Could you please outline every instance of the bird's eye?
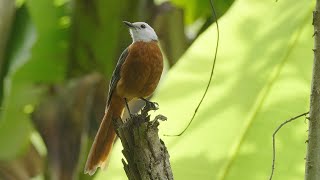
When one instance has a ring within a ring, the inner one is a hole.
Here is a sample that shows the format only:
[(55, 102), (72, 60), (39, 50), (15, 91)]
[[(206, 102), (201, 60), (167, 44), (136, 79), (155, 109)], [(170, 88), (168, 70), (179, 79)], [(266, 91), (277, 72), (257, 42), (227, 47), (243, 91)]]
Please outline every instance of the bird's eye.
[(140, 27), (144, 29), (145, 27), (146, 29), (146, 27), (143, 23)]

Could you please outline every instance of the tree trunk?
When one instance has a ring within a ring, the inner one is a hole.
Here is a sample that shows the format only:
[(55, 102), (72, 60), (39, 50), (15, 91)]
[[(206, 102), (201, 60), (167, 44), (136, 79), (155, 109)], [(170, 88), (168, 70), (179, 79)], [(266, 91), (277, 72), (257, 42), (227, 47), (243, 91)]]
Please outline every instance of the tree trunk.
[(169, 155), (166, 147), (163, 141), (159, 138), (158, 133), (158, 127), (159, 123), (158, 120), (167, 120), (163, 115), (158, 115), (154, 120), (150, 121), (150, 117), (147, 112), (153, 109), (148, 106), (145, 106), (140, 114), (136, 115), (124, 122), (118, 119), (114, 123), (117, 135), (120, 139), (123, 146), (123, 153), (126, 160), (122, 159), (124, 169), (129, 180), (173, 180), (173, 176), (169, 160)]
[(312, 80), (311, 90), (310, 105), (309, 133), (308, 138), (307, 156), (306, 160), (305, 173), (305, 180), (316, 180), (320, 179), (320, 48), (320, 6), (320, 0), (317, 0), (316, 5), (315, 11), (313, 13), (314, 37), (314, 60)]

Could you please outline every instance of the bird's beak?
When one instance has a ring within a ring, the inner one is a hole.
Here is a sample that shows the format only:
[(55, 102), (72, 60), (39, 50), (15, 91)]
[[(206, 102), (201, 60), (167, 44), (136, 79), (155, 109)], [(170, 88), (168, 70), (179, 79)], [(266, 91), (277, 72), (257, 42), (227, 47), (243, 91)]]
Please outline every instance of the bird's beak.
[(122, 22), (130, 28), (135, 28), (135, 26), (131, 23), (127, 21), (124, 21)]

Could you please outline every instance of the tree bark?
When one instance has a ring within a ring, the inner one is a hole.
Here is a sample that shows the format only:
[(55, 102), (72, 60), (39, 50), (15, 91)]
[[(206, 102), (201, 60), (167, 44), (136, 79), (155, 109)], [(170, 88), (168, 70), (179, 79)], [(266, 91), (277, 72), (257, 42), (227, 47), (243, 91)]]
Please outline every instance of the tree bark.
[(124, 169), (129, 180), (173, 180), (173, 176), (169, 160), (169, 155), (166, 147), (163, 141), (159, 138), (158, 133), (158, 127), (159, 123), (158, 120), (167, 120), (163, 115), (158, 115), (154, 120), (150, 121), (150, 116), (148, 115), (148, 111), (153, 110), (151, 107), (147, 106), (142, 109), (141, 114), (135, 115), (131, 118), (124, 122), (118, 119), (114, 121), (114, 125), (118, 136), (120, 139), (123, 146), (123, 150), (122, 152), (126, 160), (122, 159)]
[(314, 59), (313, 70), (311, 90), (310, 105), (309, 131), (308, 138), (307, 154), (305, 170), (305, 180), (316, 180), (320, 179), (320, 48), (320, 6), (320, 0), (317, 0), (316, 5), (315, 11), (313, 13), (314, 37)]

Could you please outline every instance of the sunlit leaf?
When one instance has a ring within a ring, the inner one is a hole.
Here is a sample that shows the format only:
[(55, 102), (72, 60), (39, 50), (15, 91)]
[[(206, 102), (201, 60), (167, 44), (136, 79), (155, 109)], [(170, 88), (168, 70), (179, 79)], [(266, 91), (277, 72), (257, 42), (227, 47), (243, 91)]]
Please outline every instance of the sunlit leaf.
[[(185, 18), (187, 23), (191, 23), (198, 19), (199, 18), (206, 18), (211, 17), (212, 11), (211, 13), (210, 0), (170, 0), (175, 4), (183, 8), (185, 12)], [(213, 0), (214, 7), (217, 12), (216, 12), (219, 17), (225, 13), (230, 6), (234, 1), (235, 0)]]
[[(272, 134), (276, 127), (285, 120), (302, 113), (308, 111), (312, 62), (312, 28), (311, 21), (313, 4), (311, 2), (284, 0), (278, 2), (255, 0), (241, 0), (234, 3), (232, 8), (219, 20), (221, 37), (218, 58), (212, 85), (206, 98), (193, 123), (184, 135), (180, 137), (163, 137), (171, 157), (171, 163), (175, 179), (228, 180), (244, 179), (248, 180), (267, 179), (271, 170), (272, 152)], [(188, 122), (203, 92), (208, 79), (214, 52), (216, 37), (215, 25), (212, 25), (192, 46), (188, 51), (168, 74), (165, 81), (160, 86), (154, 101), (159, 102), (160, 108), (158, 112), (168, 117), (168, 121), (160, 124), (162, 134), (175, 134), (180, 132)], [(276, 170), (274, 179), (283, 179), (298, 180), (304, 178), (304, 170), (307, 127), (303, 119), (284, 127), (277, 137), (277, 157)], [(117, 142), (107, 172), (100, 172), (96, 179), (126, 179), (121, 162), (121, 144)]]

